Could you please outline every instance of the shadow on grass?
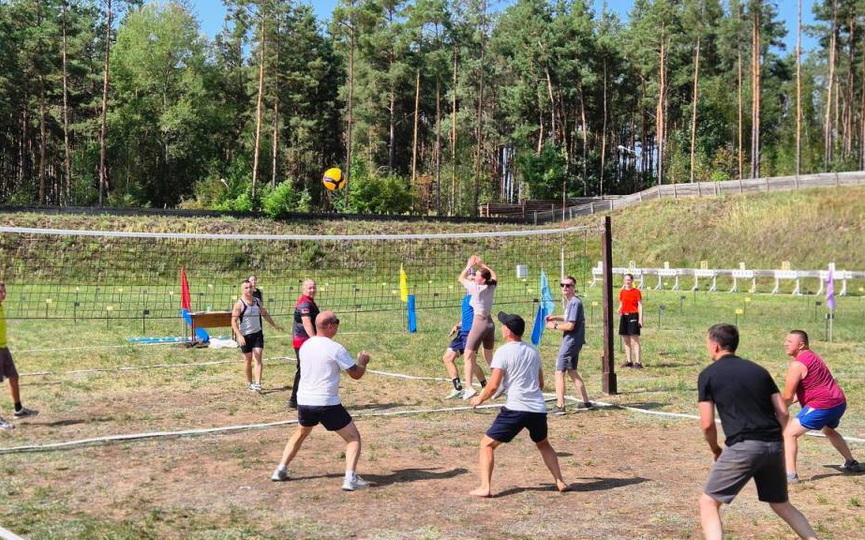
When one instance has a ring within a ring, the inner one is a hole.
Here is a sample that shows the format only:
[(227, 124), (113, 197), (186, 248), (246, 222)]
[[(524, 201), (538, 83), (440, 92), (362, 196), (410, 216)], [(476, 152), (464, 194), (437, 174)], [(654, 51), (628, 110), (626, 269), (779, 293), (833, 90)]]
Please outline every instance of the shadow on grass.
[[(571, 483), (568, 487), (568, 492), (586, 492), (608, 490), (637, 484), (649, 481), (648, 479), (640, 477), (630, 478), (596, 478), (592, 481), (584, 483)], [(508, 496), (524, 492), (540, 492), (557, 491), (555, 484), (544, 484), (544, 485), (533, 487), (516, 487), (494, 494), (493, 497), (501, 497)]]
[(413, 404), (399, 403), (383, 403), (381, 404), (373, 403), (361, 405), (355, 405), (346, 408), (350, 411), (357, 411), (374, 412), (392, 409), (409, 406)]
[[(467, 469), (459, 468), (437, 472), (441, 468), (430, 469), (412, 468), (396, 470), (392, 474), (382, 475), (367, 474), (360, 471), (364, 480), (370, 482), (372, 488), (381, 487), (396, 484), (427, 480), (435, 480), (451, 478), (468, 473)], [(328, 474), (304, 476), (291, 476), (291, 480), (305, 480), (325, 478), (342, 478), (344, 474), (336, 473), (326, 473)]]
[(438, 480), (451, 478), (462, 475), (467, 474), (467, 469), (463, 468), (458, 468), (447, 470), (441, 470), (441, 468), (410, 468), (406, 469), (395, 470), (392, 474), (382, 475), (362, 474), (363, 478), (377, 486), (382, 486), (428, 480)]
[(822, 480), (822, 479), (840, 476), (852, 477), (865, 476), (865, 472), (860, 472), (858, 473), (845, 471), (842, 466), (838, 465), (824, 465), (824, 468), (829, 470), (836, 471), (835, 473), (829, 473), (817, 475), (811, 477), (810, 481)]
[(258, 391), (259, 396), (260, 395), (266, 395), (274, 393), (285, 392), (291, 389), (291, 387), (289, 386), (282, 386), (284, 387), (275, 388), (264, 390)]
[(624, 407), (628, 407), (642, 409), (651, 410), (660, 408), (669, 404), (665, 404), (657, 402), (636, 402), (634, 403), (624, 403), (617, 405), (613, 405), (608, 408), (613, 409), (623, 409)]

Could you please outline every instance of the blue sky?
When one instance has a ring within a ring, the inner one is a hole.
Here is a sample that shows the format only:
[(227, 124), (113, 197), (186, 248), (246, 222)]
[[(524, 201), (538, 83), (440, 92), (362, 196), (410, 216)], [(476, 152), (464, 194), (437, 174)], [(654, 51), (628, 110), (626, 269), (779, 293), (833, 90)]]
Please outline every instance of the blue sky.
[[(190, 0), (191, 5), (195, 8), (204, 33), (211, 37), (220, 31), (225, 15), (225, 10), (221, 0)], [(797, 0), (775, 0), (779, 10), (779, 16), (785, 23), (788, 33), (785, 39), (788, 51), (793, 52), (796, 42)], [(323, 20), (329, 18), (338, 0), (310, 0), (303, 2), (312, 5), (319, 18)], [(625, 20), (632, 5), (632, 0), (607, 0), (607, 5)], [(812, 8), (816, 0), (802, 0), (803, 8), (803, 24), (807, 25), (813, 21)], [(806, 52), (814, 47), (817, 43), (803, 34), (803, 50)], [(604, 0), (594, 0), (596, 13), (600, 11)], [(508, 0), (501, 0), (500, 5), (504, 6), (512, 2)]]

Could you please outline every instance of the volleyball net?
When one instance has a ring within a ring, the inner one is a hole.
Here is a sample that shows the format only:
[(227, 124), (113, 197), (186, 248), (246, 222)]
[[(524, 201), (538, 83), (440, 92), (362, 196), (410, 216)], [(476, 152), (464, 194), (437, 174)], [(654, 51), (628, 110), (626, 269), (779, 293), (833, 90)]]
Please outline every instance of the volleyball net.
[(0, 231), (0, 280), (7, 282), (6, 317), (22, 319), (169, 319), (178, 317), (181, 299), (180, 270), (186, 269), (193, 311), (229, 311), (239, 296), (239, 282), (255, 274), (269, 312), (277, 316), (291, 313), (305, 277), (317, 281), (317, 304), (342, 314), (405, 310), (405, 292), (414, 296), (415, 310), (458, 307), (464, 292), (456, 279), (471, 254), (478, 254), (499, 275), (496, 306), (538, 303), (541, 271), (545, 273), (554, 292), (562, 275), (574, 275), (582, 291), (591, 279), (591, 268), (600, 254), (599, 235), (592, 227), (433, 234), (377, 235), (290, 235), (142, 233), (2, 227)]

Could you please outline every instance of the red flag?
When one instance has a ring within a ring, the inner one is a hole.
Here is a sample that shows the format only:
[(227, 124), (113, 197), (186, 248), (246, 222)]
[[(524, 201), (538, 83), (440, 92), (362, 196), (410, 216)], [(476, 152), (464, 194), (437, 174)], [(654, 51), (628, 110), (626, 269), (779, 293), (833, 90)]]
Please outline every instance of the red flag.
[(184, 267), (182, 267), (180, 273), (181, 301), (181, 309), (191, 310), (191, 297), (190, 292), (189, 285)]

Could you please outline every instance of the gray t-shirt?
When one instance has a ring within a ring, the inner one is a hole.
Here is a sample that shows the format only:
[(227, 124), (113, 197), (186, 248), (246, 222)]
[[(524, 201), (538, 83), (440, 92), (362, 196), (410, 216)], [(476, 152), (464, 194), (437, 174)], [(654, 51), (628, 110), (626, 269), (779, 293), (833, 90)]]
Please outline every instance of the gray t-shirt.
[(575, 323), (575, 328), (570, 331), (563, 332), (563, 337), (562, 344), (559, 351), (559, 357), (567, 356), (571, 357), (578, 356), (581, 349), (585, 342), (585, 318), (583, 305), (580, 299), (575, 295), (567, 304), (565, 308), (564, 318), (564, 322), (570, 322)]
[(546, 412), (546, 406), (540, 384), (541, 359), (539, 354), (535, 348), (525, 342), (520, 341), (516, 342), (509, 342), (499, 348), (495, 353), (490, 367), (504, 370), (503, 386), (507, 391), (507, 399), (505, 405), (510, 410), (530, 412)]

